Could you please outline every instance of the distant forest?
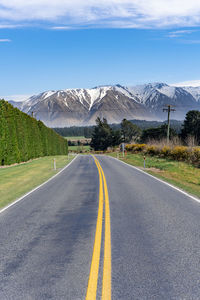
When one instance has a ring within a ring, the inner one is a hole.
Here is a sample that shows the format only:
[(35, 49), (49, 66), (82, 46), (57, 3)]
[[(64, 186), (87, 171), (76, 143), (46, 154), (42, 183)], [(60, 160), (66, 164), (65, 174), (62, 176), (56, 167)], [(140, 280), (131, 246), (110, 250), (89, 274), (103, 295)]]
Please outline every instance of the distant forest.
[[(56, 132), (62, 136), (66, 137), (79, 136), (83, 136), (86, 138), (91, 138), (95, 126), (82, 127), (78, 127), (74, 126), (73, 127), (55, 128), (53, 128)], [(155, 121), (135, 120), (130, 120), (132, 123), (136, 125), (142, 130), (150, 128), (156, 128), (161, 126), (168, 123), (166, 122), (168, 121), (161, 122)], [(178, 134), (180, 133), (183, 122), (184, 121), (171, 120), (171, 128), (173, 128), (177, 133)], [(115, 130), (119, 129), (121, 128), (121, 124), (110, 124), (110, 127)]]
[(45, 126), (42, 122), (35, 119), (22, 112), (4, 100), (0, 100), (0, 165), (7, 165), (24, 161), (43, 156), (63, 154), (68, 154), (68, 145), (67, 140), (60, 136), (53, 130)]

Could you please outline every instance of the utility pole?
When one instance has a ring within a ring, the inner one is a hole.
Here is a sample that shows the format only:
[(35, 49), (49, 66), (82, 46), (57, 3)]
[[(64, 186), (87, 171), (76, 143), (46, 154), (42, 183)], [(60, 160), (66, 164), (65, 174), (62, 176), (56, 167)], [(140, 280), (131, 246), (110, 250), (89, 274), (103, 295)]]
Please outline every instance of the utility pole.
[(167, 105), (166, 104), (167, 108), (163, 108), (163, 112), (168, 112), (168, 120), (167, 135), (167, 144), (169, 144), (169, 140), (170, 130), (170, 115), (171, 111), (177, 111), (171, 107), (173, 106), (171, 105)]
[(125, 133), (123, 130), (123, 138), (122, 147), (123, 157), (124, 159), (125, 146)]

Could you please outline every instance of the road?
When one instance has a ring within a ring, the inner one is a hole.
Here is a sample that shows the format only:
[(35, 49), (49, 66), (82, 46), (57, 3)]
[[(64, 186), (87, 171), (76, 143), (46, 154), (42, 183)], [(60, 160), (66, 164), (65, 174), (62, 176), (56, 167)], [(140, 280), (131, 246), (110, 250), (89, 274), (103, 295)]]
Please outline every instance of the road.
[(43, 186), (0, 214), (0, 300), (32, 300), (55, 299), (84, 300), (103, 299), (107, 300), (146, 299), (188, 299), (193, 300), (200, 299), (200, 204), (188, 196), (121, 162), (105, 156), (96, 156), (97, 160), (90, 156), (83, 155), (77, 157), (72, 164), (56, 177)]

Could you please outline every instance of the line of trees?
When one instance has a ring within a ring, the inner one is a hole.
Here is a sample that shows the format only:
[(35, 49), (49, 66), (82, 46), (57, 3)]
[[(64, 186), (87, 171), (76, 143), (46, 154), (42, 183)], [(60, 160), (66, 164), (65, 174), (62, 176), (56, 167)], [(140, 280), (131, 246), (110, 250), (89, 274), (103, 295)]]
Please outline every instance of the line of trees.
[(86, 138), (91, 138), (94, 127), (95, 126), (88, 126), (84, 127), (78, 126), (73, 126), (71, 127), (57, 128), (53, 128), (56, 132), (62, 136), (67, 137), (80, 136), (84, 136)]
[[(150, 141), (160, 141), (166, 139), (167, 133), (167, 124), (164, 124), (158, 127), (154, 128), (150, 128), (142, 130), (136, 125), (129, 121), (125, 119), (120, 123), (120, 129), (115, 129), (107, 123), (106, 119), (101, 120), (100, 118), (97, 118), (96, 123), (92, 135), (91, 147), (96, 151), (99, 150), (105, 150), (109, 147), (114, 147), (118, 145), (123, 142), (128, 143), (132, 142), (147, 143)], [(170, 139), (177, 137), (180, 143), (193, 146), (200, 145), (200, 111), (192, 110), (187, 113), (184, 121), (182, 125), (182, 129), (178, 133), (174, 128), (170, 128)]]
[[(170, 139), (173, 139), (174, 137), (178, 137), (182, 143), (186, 145), (190, 143), (191, 143), (192, 140), (194, 145), (200, 145), (200, 111), (196, 110), (192, 110), (187, 113), (181, 129), (178, 133), (174, 128), (170, 128)], [(150, 139), (151, 140), (159, 141), (165, 138), (167, 134), (167, 125), (165, 124), (161, 126), (156, 128), (150, 128), (143, 130), (140, 141), (143, 143), (147, 143)]]
[[(53, 128), (56, 132), (62, 136), (67, 137), (79, 136), (83, 136), (86, 138), (91, 138), (93, 133), (94, 127), (95, 126), (70, 126), (72, 127), (54, 128)], [(161, 126), (168, 123), (166, 122), (168, 121), (160, 122), (156, 121), (136, 120), (129, 120), (132, 124), (137, 126), (138, 127), (142, 130), (144, 130), (150, 128), (156, 128)], [(178, 133), (180, 133), (183, 121), (171, 120), (171, 128), (175, 130)], [(109, 124), (109, 125), (114, 131), (116, 130), (120, 130), (121, 128), (121, 123), (117, 124)]]
[(4, 100), (0, 100), (0, 165), (8, 165), (13, 163), (25, 161), (42, 156), (66, 154), (68, 153), (68, 147), (67, 140), (60, 136), (53, 130), (45, 126), (42, 122), (35, 119), (22, 112)]

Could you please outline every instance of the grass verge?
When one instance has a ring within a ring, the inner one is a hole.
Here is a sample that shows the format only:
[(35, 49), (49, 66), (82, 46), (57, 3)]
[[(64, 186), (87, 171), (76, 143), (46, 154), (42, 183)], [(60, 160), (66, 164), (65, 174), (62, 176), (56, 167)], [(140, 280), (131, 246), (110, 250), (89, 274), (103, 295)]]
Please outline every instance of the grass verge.
[[(30, 162), (9, 167), (4, 168), (0, 168), (0, 208), (4, 207), (15, 200), (31, 190), (44, 182), (57, 173), (74, 158), (70, 155), (68, 161), (68, 156), (47, 156), (49, 157), (44, 157), (36, 159)], [(57, 171), (54, 170), (54, 164), (53, 159), (56, 158), (56, 165)]]
[[(146, 166), (145, 171), (152, 175), (172, 184), (186, 191), (191, 194), (196, 196), (200, 198), (200, 169), (193, 166), (189, 164), (184, 162), (180, 162), (162, 158), (159, 158), (155, 156), (146, 156), (145, 162)], [(120, 153), (119, 159), (131, 165), (139, 167), (143, 169), (144, 163), (144, 159), (142, 154), (133, 154), (127, 153), (124, 159)], [(117, 153), (112, 153), (108, 155), (110, 155), (117, 158)]]

